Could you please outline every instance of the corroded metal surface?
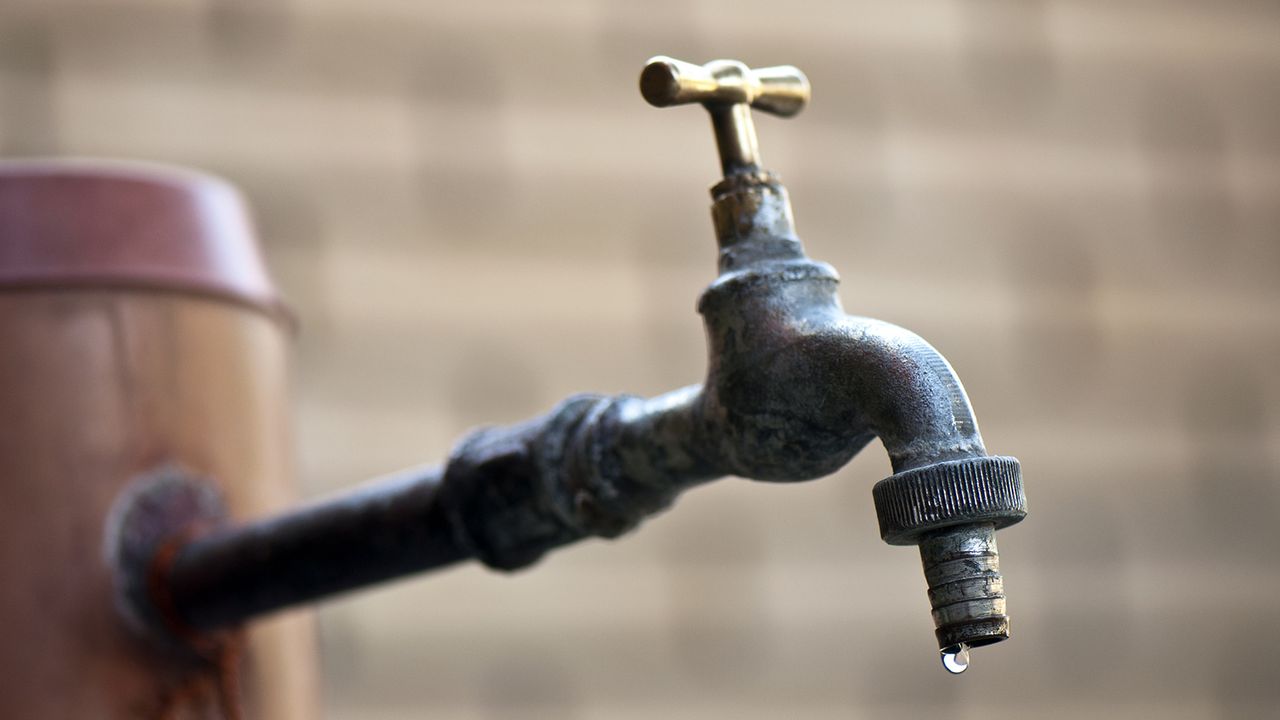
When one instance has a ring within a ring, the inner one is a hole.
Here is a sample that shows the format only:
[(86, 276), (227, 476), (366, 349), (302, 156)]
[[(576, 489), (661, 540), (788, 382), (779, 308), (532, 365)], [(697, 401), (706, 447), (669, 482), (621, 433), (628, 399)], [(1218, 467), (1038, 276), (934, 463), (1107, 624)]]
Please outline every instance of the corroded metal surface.
[[(738, 118), (731, 123), (714, 122), (726, 178), (712, 189), (712, 214), (719, 246), (719, 275), (697, 303), (709, 338), (706, 381), (656, 397), (579, 395), (568, 399), (547, 415), (512, 427), (481, 429), (459, 443), (444, 469), (424, 469), (334, 500), (194, 541), (174, 561), (171, 589), (184, 620), (202, 628), (215, 627), (351, 587), (472, 557), (503, 571), (528, 566), (550, 550), (589, 536), (616, 537), (669, 506), (681, 491), (726, 474), (770, 482), (804, 481), (828, 475), (843, 466), (874, 437), (881, 438), (895, 473), (883, 486), (882, 525), (890, 542), (916, 542), (926, 536), (926, 566), (950, 568), (946, 548), (1020, 519), (1026, 513), (1019, 466), (1013, 458), (989, 458), (963, 387), (944, 357), (914, 333), (881, 321), (847, 315), (839, 305), (835, 269), (807, 257), (795, 232), (786, 190), (774, 175), (758, 168), (748, 106), (771, 92), (741, 64), (721, 60), (702, 69), (658, 57), (647, 69), (641, 86), (655, 105), (702, 102), (715, 118)], [(1008, 631), (1002, 592), (996, 599), (994, 585), (964, 584), (954, 606), (944, 579), (931, 578), (941, 641), (979, 645), (1002, 640)], [(798, 111), (809, 91), (799, 71), (779, 75), (788, 115)], [(995, 572), (994, 540), (983, 548)], [(989, 488), (1000, 487), (996, 506), (986, 502)], [(990, 589), (986, 600), (969, 596)]]
[[(465, 544), (489, 564), (506, 568), (523, 566), (544, 550), (587, 535), (614, 537), (667, 505), (681, 490), (724, 474), (779, 483), (820, 478), (840, 468), (875, 436), (882, 440), (897, 474), (987, 454), (961, 383), (941, 355), (916, 335), (888, 323), (845, 315), (836, 296), (837, 275), (828, 265), (808, 259), (791, 229), (785, 189), (770, 175), (754, 174), (733, 178), (715, 188), (715, 212), (721, 244), (720, 275), (698, 302), (709, 340), (709, 371), (705, 383), (655, 398), (581, 396), (567, 401), (544, 419), (510, 429), (484, 431), (463, 442), (446, 470), (443, 496), (461, 528)], [(494, 492), (520, 476), (519, 491)], [(1016, 476), (1016, 460), (1000, 466)]]
[(438, 501), (433, 472), (413, 471), (370, 484), (341, 498), (309, 504), (276, 518), (231, 529), (216, 530), (202, 535), (174, 558), (167, 587), (168, 600), (181, 624), (204, 631), (229, 626), (245, 618), (465, 558), (465, 554), (454, 544), (452, 530)]
[[(214, 531), (228, 522), (228, 515), (224, 502), (214, 483), (196, 476), (173, 463), (144, 473), (131, 482), (119, 496), (107, 517), (104, 533), (104, 549), (114, 582), (117, 607), (133, 629), (162, 642), (173, 640), (172, 623), (159, 603), (150, 602), (157, 579), (158, 558), (166, 552), (166, 546)], [(169, 632), (155, 633), (156, 628), (167, 628)]]

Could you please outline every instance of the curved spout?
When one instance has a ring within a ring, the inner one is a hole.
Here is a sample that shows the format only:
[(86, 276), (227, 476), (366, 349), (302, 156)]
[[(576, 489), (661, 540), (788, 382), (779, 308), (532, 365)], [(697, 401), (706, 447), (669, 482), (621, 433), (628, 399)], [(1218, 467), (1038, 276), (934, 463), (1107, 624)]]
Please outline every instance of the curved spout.
[(802, 258), (738, 273), (712, 287), (702, 305), (712, 343), (712, 372), (707, 385), (710, 410), (724, 425), (719, 435), (730, 473), (755, 479), (778, 481), (804, 480), (829, 474), (843, 465), (874, 436), (882, 441), (896, 473), (943, 461), (987, 455), (974, 415), (962, 384), (944, 357), (916, 334), (886, 322), (843, 314), (835, 294), (836, 276), (829, 268)]
[(849, 400), (863, 408), (869, 428), (881, 439), (895, 473), (949, 460), (987, 455), (972, 408), (961, 381), (945, 358), (918, 335), (889, 323), (861, 317), (848, 317), (840, 324), (842, 345), (853, 349), (859, 381), (848, 386)]

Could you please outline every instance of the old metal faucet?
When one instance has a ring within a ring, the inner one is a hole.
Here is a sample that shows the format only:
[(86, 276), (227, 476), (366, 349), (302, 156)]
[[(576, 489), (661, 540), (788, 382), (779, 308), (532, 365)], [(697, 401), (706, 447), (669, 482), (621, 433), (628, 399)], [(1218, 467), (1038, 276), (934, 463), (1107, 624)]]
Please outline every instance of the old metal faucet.
[[(883, 442), (894, 472), (872, 490), (882, 536), (891, 545), (920, 545), (940, 650), (947, 668), (956, 673), (966, 666), (969, 648), (1007, 639), (1009, 628), (994, 532), (1024, 518), (1027, 508), (1017, 459), (987, 454), (965, 391), (946, 359), (917, 335), (888, 323), (845, 314), (837, 297), (837, 274), (828, 264), (808, 259), (795, 232), (787, 192), (775, 175), (761, 167), (751, 108), (789, 117), (809, 101), (809, 82), (796, 67), (751, 68), (724, 59), (700, 66), (658, 56), (647, 63), (639, 82), (644, 99), (658, 107), (699, 102), (710, 112), (724, 176), (711, 190), (714, 227), (719, 247), (719, 275), (698, 301), (708, 337), (708, 369), (704, 382), (655, 397), (579, 395), (566, 400), (547, 415), (510, 427), (480, 429), (461, 441), (443, 467), (412, 470), (278, 516), (238, 525), (228, 524), (209, 485), (176, 471), (148, 481), (121, 498), (109, 542), (116, 569), (120, 605), (136, 625), (162, 637), (174, 637), (174, 628), (209, 632), (282, 608), (406, 574), (473, 558), (502, 571), (526, 567), (550, 550), (589, 537), (617, 537), (666, 507), (687, 488), (727, 475), (771, 482), (794, 482), (822, 477), (839, 469), (876, 436)], [(172, 548), (173, 537), (201, 523), (212, 528)], [(168, 558), (157, 578), (156, 555), (163, 550)]]

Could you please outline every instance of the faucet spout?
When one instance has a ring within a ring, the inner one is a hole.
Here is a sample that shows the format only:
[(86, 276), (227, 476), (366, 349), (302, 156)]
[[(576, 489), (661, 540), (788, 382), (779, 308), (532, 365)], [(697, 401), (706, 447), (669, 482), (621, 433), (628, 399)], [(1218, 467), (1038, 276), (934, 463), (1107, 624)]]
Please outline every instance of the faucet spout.
[(940, 648), (945, 651), (994, 643), (1009, 636), (994, 530), (1019, 522), (1027, 513), (1018, 460), (988, 455), (964, 387), (945, 357), (916, 334), (886, 322), (846, 315), (836, 293), (836, 271), (806, 257), (794, 230), (786, 190), (770, 173), (728, 178), (713, 189), (713, 209), (720, 249), (720, 278), (705, 292), (699, 306), (705, 320), (711, 350), (705, 414), (719, 419), (717, 436), (726, 472), (759, 480), (796, 481), (829, 474), (845, 464), (874, 436), (882, 440), (894, 474), (877, 484), (873, 491), (883, 539), (892, 545), (920, 544)]

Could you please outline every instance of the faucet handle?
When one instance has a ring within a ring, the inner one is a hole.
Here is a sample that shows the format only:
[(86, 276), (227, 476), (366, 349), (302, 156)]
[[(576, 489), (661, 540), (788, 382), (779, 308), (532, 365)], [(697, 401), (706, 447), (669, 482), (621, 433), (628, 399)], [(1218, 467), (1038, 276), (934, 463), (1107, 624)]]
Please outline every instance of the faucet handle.
[(658, 55), (648, 61), (640, 77), (640, 90), (646, 101), (657, 107), (701, 102), (711, 115), (723, 171), (726, 177), (738, 173), (756, 172), (760, 169), (758, 144), (750, 109), (754, 108), (783, 117), (795, 116), (807, 103), (810, 96), (810, 85), (805, 75), (793, 65), (751, 69), (736, 60), (715, 60), (703, 66)]
[(810, 99), (810, 86), (806, 76), (795, 66), (781, 66), (753, 69), (735, 60), (716, 60), (702, 66), (663, 56), (656, 56), (648, 61), (641, 75), (640, 88), (645, 100), (657, 107), (694, 103), (749, 104), (754, 108), (784, 117), (796, 115)]

